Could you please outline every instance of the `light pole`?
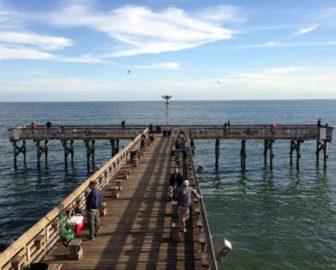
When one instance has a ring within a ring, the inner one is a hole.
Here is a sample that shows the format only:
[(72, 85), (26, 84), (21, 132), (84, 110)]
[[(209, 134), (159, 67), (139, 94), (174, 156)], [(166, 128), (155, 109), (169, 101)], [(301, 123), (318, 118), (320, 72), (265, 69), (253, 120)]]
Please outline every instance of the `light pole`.
[(169, 102), (169, 101), (172, 97), (173, 96), (167, 95), (162, 95), (162, 97), (165, 101), (166, 106), (165, 109), (165, 129), (167, 132), (168, 128), (169, 112), (168, 108)]

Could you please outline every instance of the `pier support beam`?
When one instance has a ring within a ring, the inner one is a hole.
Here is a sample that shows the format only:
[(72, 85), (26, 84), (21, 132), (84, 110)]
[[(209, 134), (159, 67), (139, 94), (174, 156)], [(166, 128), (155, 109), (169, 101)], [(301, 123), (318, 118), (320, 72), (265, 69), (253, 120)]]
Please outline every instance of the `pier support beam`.
[(220, 140), (218, 139), (216, 139), (215, 148), (215, 159), (216, 157), (215, 164), (215, 171), (218, 172), (218, 168), (220, 151)]
[(44, 140), (44, 145), (42, 144), (41, 146), (41, 141), (39, 140), (37, 141), (35, 141), (37, 150), (37, 166), (39, 170), (41, 166), (41, 165), (40, 161), (43, 154), (45, 154), (45, 166), (47, 169), (48, 165), (48, 140)]
[(290, 166), (294, 165), (293, 164), (293, 152), (296, 151), (296, 169), (299, 170), (300, 165), (300, 161), (299, 163), (301, 157), (300, 148), (301, 143), (305, 142), (302, 140), (291, 140), (290, 149)]
[(320, 153), (320, 151), (323, 151), (323, 166), (325, 170), (327, 168), (328, 150), (328, 142), (324, 140), (317, 140), (316, 149), (316, 167), (320, 166), (319, 165)]
[(17, 170), (17, 157), (21, 152), (23, 155), (24, 166), (25, 168), (27, 167), (26, 156), (27, 149), (26, 148), (26, 141), (24, 140), (22, 140), (22, 145), (20, 146), (19, 147), (18, 142), (19, 141), (16, 140), (12, 141), (13, 147), (13, 151), (14, 165), (14, 169)]
[(244, 139), (242, 139), (241, 143), (240, 160), (240, 164), (243, 171), (245, 171), (246, 167), (246, 156), (247, 158), (246, 149), (246, 140)]
[(74, 141), (72, 140), (70, 140), (70, 144), (68, 147), (68, 142), (69, 141), (66, 140), (62, 141), (62, 142), (64, 150), (64, 162), (65, 170), (67, 170), (68, 166), (68, 156), (71, 155), (71, 164), (73, 167), (74, 163), (74, 150), (73, 145)]
[(111, 157), (112, 157), (118, 153), (119, 151), (119, 139), (110, 139), (111, 149), (112, 147)]
[(274, 140), (272, 139), (268, 140), (264, 140), (264, 162), (265, 170), (267, 167), (267, 163), (268, 159), (267, 156), (269, 150), (269, 154), (270, 168), (272, 171), (273, 167), (273, 157), (274, 159), (273, 150), (273, 146)]
[(85, 146), (86, 146), (87, 154), (87, 166), (88, 174), (90, 171), (90, 160), (91, 162), (93, 172), (95, 169), (95, 140), (84, 140)]

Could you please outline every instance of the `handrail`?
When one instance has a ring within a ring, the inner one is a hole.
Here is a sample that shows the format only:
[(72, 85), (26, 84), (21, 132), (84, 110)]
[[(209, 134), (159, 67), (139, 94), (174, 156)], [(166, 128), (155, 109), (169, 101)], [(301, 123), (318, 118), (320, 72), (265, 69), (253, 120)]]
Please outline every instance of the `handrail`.
[[(139, 146), (141, 138), (141, 134), (140, 134), (131, 142), (90, 177), (86, 180), (67, 197), (60, 203), (42, 218), (4, 251), (0, 255), (0, 270), (4, 270), (15, 269), (13, 265), (26, 265), (38, 260), (42, 259), (45, 255), (59, 239), (58, 224), (59, 226), (59, 216), (66, 212), (85, 205), (86, 193), (90, 181), (97, 181), (100, 188), (102, 188), (130, 157), (130, 152)], [(148, 128), (143, 131), (144, 135), (148, 133)]]
[[(204, 139), (216, 137), (216, 136), (225, 139), (291, 139), (312, 140), (319, 139), (320, 130), (326, 128), (325, 140), (329, 142), (332, 140), (332, 132), (334, 128), (326, 125), (321, 126), (304, 124), (298, 125), (291, 124), (287, 125), (282, 124), (274, 126), (262, 124), (255, 125), (247, 124), (245, 125), (239, 124), (228, 127), (221, 125), (170, 125), (169, 127), (175, 134), (182, 130), (188, 130), (195, 139)], [(41, 139), (56, 139), (64, 140), (71, 139), (106, 139), (118, 137), (122, 138), (131, 137), (136, 134), (141, 130), (145, 129), (146, 125), (127, 125), (124, 129), (119, 125), (67, 125), (63, 126), (53, 126), (49, 129), (43, 126), (33, 130), (27, 126), (8, 129), (11, 141), (14, 136), (14, 130), (18, 131), (23, 139), (40, 139), (41, 136), (45, 136)]]
[[(198, 191), (202, 198), (199, 202), (200, 208), (200, 213), (203, 226), (203, 231), (205, 236), (206, 248), (206, 254), (208, 258), (209, 265), (209, 269), (213, 270), (217, 270), (218, 268), (214, 250), (212, 240), (212, 236), (210, 230), (210, 229), (207, 218), (206, 211), (203, 199), (201, 188), (200, 188), (195, 168), (194, 164), (192, 151), (190, 151), (190, 155), (189, 156), (191, 164), (193, 179), (194, 177), (194, 183), (197, 191)], [(188, 134), (187, 133), (186, 139), (187, 137), (187, 142), (190, 148), (190, 138)]]

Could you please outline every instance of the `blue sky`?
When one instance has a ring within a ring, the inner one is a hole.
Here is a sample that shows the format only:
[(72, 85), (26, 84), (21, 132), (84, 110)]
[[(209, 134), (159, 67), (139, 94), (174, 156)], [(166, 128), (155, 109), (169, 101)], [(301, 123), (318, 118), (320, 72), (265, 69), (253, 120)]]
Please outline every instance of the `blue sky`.
[(197, 1), (193, 0), (167, 1), (156, 0), (138, 1), (96, 0), (49, 1), (37, 0), (0, 0), (0, 101), (37, 101), (158, 100), (162, 94), (171, 94), (175, 100), (223, 100), (336, 98), (336, 1), (291, 1), (287, 0), (277, 1), (262, 0), (238, 1)]

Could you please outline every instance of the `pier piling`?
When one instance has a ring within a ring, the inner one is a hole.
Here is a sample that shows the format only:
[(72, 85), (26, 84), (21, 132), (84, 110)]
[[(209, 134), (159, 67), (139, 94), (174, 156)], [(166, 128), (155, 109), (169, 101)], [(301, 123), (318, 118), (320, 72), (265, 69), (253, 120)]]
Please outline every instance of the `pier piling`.
[(87, 154), (87, 168), (88, 174), (90, 171), (90, 160), (91, 162), (93, 172), (95, 169), (95, 140), (84, 140), (85, 146), (86, 146)]
[(268, 139), (264, 140), (264, 164), (265, 170), (267, 167), (267, 162), (268, 160), (267, 155), (269, 150), (269, 158), (270, 166), (269, 164), (271, 171), (273, 168), (273, 157), (274, 159), (273, 150), (273, 146), (274, 140), (272, 139)]
[(47, 169), (48, 165), (48, 140), (44, 140), (44, 145), (41, 146), (41, 142), (42, 141), (38, 140), (36, 142), (35, 140), (37, 152), (37, 166), (39, 170), (41, 166), (41, 164), (40, 159), (41, 161), (41, 156), (42, 156), (44, 152), (45, 156), (45, 166)]
[(240, 160), (240, 164), (243, 171), (245, 171), (246, 165), (246, 156), (247, 158), (246, 149), (246, 140), (244, 139), (242, 139), (241, 143)]
[(327, 168), (328, 150), (328, 142), (323, 140), (317, 140), (316, 153), (316, 167), (319, 167), (320, 151), (323, 151), (323, 168), (325, 169)]
[(13, 153), (14, 169), (17, 170), (17, 157), (21, 152), (23, 155), (24, 166), (25, 168), (27, 167), (26, 152), (27, 152), (26, 145), (26, 140), (22, 140), (22, 144), (20, 147), (17, 140), (13, 140), (12, 142), (13, 146)]
[(216, 157), (215, 164), (215, 171), (218, 172), (219, 162), (220, 146), (220, 140), (218, 139), (216, 139), (215, 148), (215, 159)]
[(300, 151), (301, 147), (301, 143), (305, 142), (302, 140), (291, 140), (290, 149), (290, 166), (294, 165), (293, 164), (293, 152), (296, 151), (296, 169), (299, 170), (300, 164), (301, 153)]
[(70, 144), (68, 147), (68, 142), (69, 141), (66, 140), (62, 141), (62, 142), (64, 150), (64, 162), (65, 170), (67, 170), (68, 166), (68, 156), (71, 155), (71, 164), (73, 167), (74, 163), (74, 150), (73, 145), (74, 141), (72, 140), (70, 140)]

